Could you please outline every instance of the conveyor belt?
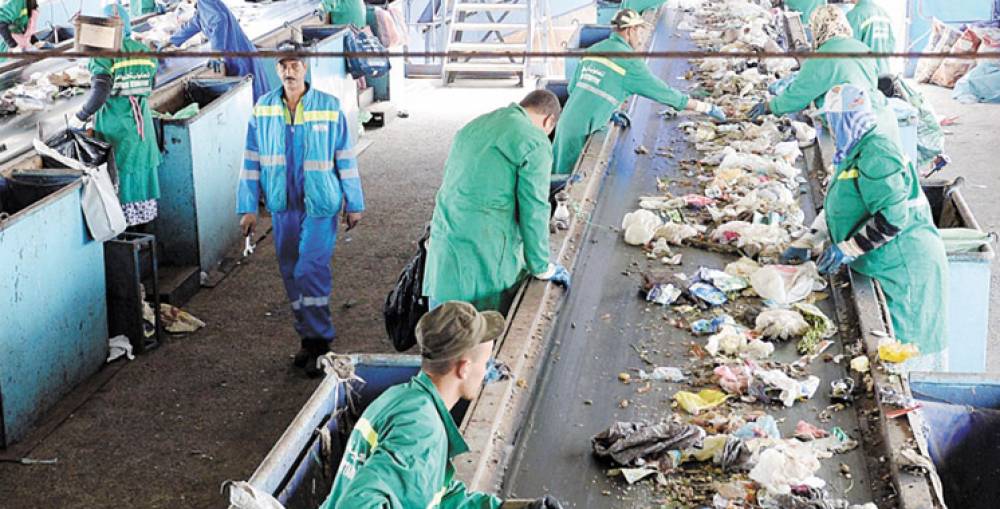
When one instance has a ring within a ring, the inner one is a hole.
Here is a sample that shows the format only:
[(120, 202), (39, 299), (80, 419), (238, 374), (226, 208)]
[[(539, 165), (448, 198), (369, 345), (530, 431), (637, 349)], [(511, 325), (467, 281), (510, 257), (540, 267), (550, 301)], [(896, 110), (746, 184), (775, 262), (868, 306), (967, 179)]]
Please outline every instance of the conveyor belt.
[[(0, 165), (29, 150), (39, 123), (46, 134), (58, 129), (68, 115), (76, 112), (82, 105), (85, 96), (81, 95), (62, 100), (58, 100), (44, 111), (23, 113), (11, 116), (0, 116)], [(251, 40), (256, 41), (282, 27), (284, 23), (298, 20), (311, 14), (316, 4), (311, 0), (285, 0), (268, 4), (259, 4), (260, 13), (253, 22), (246, 24), (242, 28)], [(165, 59), (156, 77), (156, 84), (158, 88), (185, 75), (205, 62), (204, 58)], [(16, 76), (18, 81), (25, 81), (34, 73), (42, 71), (53, 71), (69, 67), (73, 63), (61, 58), (39, 62), (21, 69), (19, 73), (5, 76), (4, 82), (0, 84), (0, 89), (12, 86), (11, 79)], [(193, 49), (209, 49), (207, 43)]]
[[(574, 286), (560, 312), (549, 361), (504, 483), (507, 494), (527, 497), (550, 492), (576, 508), (660, 507), (664, 497), (657, 494), (650, 479), (628, 488), (622, 478), (607, 478), (608, 467), (592, 457), (590, 438), (616, 420), (656, 421), (670, 413), (671, 396), (687, 385), (653, 381), (653, 390), (639, 395), (636, 384), (626, 385), (617, 380), (617, 374), (639, 368), (650, 370), (634, 349), (649, 350), (648, 358), (658, 365), (686, 368), (689, 362), (688, 344), (706, 341), (668, 323), (660, 306), (650, 306), (638, 295), (639, 271), (648, 265), (642, 250), (625, 245), (616, 229), (625, 213), (635, 209), (638, 196), (656, 193), (656, 177), (667, 176), (676, 179), (675, 193), (694, 182), (678, 171), (675, 160), (696, 155), (676, 125), (682, 120), (663, 121), (656, 113), (662, 106), (640, 98), (632, 112), (633, 128), (620, 140), (574, 272)], [(783, 437), (790, 437), (800, 418), (828, 429), (838, 426), (860, 441), (859, 420), (853, 408), (834, 413), (832, 422), (818, 423), (817, 414), (828, 405), (829, 381), (844, 376), (844, 366), (817, 360), (808, 369), (823, 380), (814, 398), (788, 409), (776, 406), (763, 408), (778, 420)], [(860, 503), (873, 500), (865, 467), (865, 453), (861, 448), (823, 460), (818, 476), (826, 480), (832, 494)], [(686, 38), (674, 36), (679, 13), (668, 11), (658, 23), (652, 48), (659, 50), (688, 50), (693, 46)], [(700, 266), (721, 268), (735, 257), (684, 247), (682, 271), (690, 275)], [(679, 60), (649, 62), (654, 73), (682, 90), (689, 86), (681, 79), (689, 64)], [(786, 362), (797, 360), (794, 342), (778, 344), (773, 359)], [(652, 156), (657, 147), (672, 147), (676, 159)], [(850, 466), (854, 480), (845, 479), (839, 472), (841, 462)], [(819, 307), (833, 319), (836, 315), (829, 299)], [(642, 143), (652, 155), (636, 156), (633, 149)], [(842, 352), (839, 342), (826, 351), (835, 355)], [(624, 409), (618, 405), (625, 398), (631, 403)]]

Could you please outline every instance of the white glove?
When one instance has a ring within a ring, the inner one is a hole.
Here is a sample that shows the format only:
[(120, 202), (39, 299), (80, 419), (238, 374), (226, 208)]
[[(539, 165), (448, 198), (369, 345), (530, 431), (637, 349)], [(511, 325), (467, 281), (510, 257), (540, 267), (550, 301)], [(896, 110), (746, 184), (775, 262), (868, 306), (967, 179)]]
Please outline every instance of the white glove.
[(89, 123), (89, 119), (85, 120), (80, 120), (76, 114), (70, 114), (68, 121), (68, 128), (72, 130), (85, 130), (88, 123)]

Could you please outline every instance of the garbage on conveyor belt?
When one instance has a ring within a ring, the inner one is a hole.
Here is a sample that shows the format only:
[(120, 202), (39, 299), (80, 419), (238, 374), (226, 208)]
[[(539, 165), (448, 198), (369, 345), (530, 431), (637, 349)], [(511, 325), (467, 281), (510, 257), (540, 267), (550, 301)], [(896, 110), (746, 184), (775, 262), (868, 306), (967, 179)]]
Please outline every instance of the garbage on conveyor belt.
[[(196, 12), (194, 4), (179, 1), (174, 8), (162, 14), (151, 17), (147, 20), (148, 30), (140, 31), (134, 31), (132, 37), (136, 40), (150, 46), (155, 47), (165, 45), (173, 34), (194, 17)], [(180, 47), (185, 48), (203, 43), (203, 36), (193, 37)]]
[(697, 414), (701, 412), (718, 406), (722, 404), (728, 399), (727, 395), (719, 391), (711, 389), (703, 389), (697, 393), (693, 393), (688, 391), (680, 391), (674, 394), (674, 399), (680, 407), (690, 414)]
[(761, 334), (763, 337), (785, 341), (795, 337), (802, 336), (809, 329), (809, 325), (799, 312), (793, 309), (777, 308), (762, 311), (757, 317), (755, 323), (755, 331)]
[(749, 477), (759, 484), (769, 492), (777, 495), (790, 493), (793, 486), (807, 486), (813, 488), (822, 488), (826, 485), (825, 481), (814, 475), (820, 468), (820, 464), (815, 452), (809, 445), (801, 443), (795, 440), (786, 440), (773, 447), (767, 449), (762, 452), (756, 465), (750, 472)]
[(790, 377), (782, 371), (775, 369), (769, 370), (759, 370), (754, 373), (755, 378), (750, 384), (750, 395), (765, 403), (778, 402), (789, 408), (798, 400), (811, 398), (819, 387), (820, 379), (812, 374), (803, 380), (797, 380)]
[(819, 274), (814, 262), (808, 262), (801, 265), (767, 265), (752, 274), (750, 281), (754, 289), (761, 298), (779, 307), (785, 307), (805, 299), (814, 291), (822, 291), (826, 286), (826, 282)]
[(53, 72), (34, 72), (27, 81), (16, 85), (3, 91), (0, 95), (0, 115), (43, 110), (50, 106), (56, 98), (69, 97), (83, 93), (82, 87), (89, 87), (91, 74), (83, 63), (64, 70)]
[(822, 340), (833, 336), (837, 330), (835, 324), (818, 308), (815, 305), (801, 302), (795, 304), (794, 307), (803, 317), (809, 326), (798, 343), (797, 348), (800, 354), (812, 354), (817, 353)]
[(878, 348), (879, 357), (882, 361), (890, 363), (901, 363), (920, 354), (919, 349), (916, 344), (904, 344), (897, 340), (892, 338), (882, 338), (879, 343)]
[(662, 366), (658, 366), (653, 369), (651, 373), (647, 373), (643, 370), (639, 370), (638, 378), (641, 380), (652, 380), (672, 382), (678, 383), (686, 381), (687, 377), (680, 368)]
[(768, 357), (774, 352), (774, 344), (762, 341), (755, 337), (751, 337), (748, 330), (740, 326), (724, 325), (719, 332), (709, 337), (705, 350), (714, 356), (720, 355), (735, 356), (750, 359), (763, 359)]
[(711, 306), (719, 306), (727, 302), (727, 296), (721, 291), (708, 283), (697, 282), (688, 287), (688, 291), (697, 299)]
[(705, 282), (726, 293), (738, 291), (746, 288), (750, 285), (744, 278), (732, 275), (720, 270), (705, 267), (701, 267), (694, 276), (692, 280)]
[(696, 321), (691, 324), (691, 332), (696, 335), (713, 334), (718, 333), (723, 325), (736, 325), (736, 323), (732, 316), (724, 314), (710, 319), (701, 319)]
[(655, 425), (643, 422), (615, 422), (606, 430), (599, 433), (592, 438), (593, 453), (599, 458), (608, 459), (621, 466), (636, 466), (647, 465), (656, 466), (665, 471), (671, 469), (680, 462), (680, 451), (687, 448), (700, 446), (706, 432), (698, 426), (676, 422), (663, 422)]

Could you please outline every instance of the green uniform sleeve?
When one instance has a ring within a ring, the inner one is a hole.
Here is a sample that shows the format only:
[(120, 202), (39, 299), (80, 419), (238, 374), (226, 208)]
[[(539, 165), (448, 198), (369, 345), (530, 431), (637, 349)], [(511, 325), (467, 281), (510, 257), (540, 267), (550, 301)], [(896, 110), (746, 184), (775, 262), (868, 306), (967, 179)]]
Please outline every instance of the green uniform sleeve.
[(348, 484), (340, 498), (331, 506), (337, 509), (382, 509), (386, 507), (427, 507), (444, 486), (446, 465), (440, 463), (441, 451), (447, 449), (447, 440), (442, 430), (436, 431), (427, 425), (428, 416), (418, 414), (393, 423), (384, 437), (379, 437), (379, 443), (370, 456), (358, 470), (353, 480)]
[(97, 58), (91, 58), (88, 64), (88, 69), (92, 75), (103, 74), (112, 75), (111, 70), (113, 63), (113, 59), (102, 57)]
[(906, 223), (909, 208), (907, 203), (911, 186), (905, 164), (900, 156), (896, 154), (888, 147), (872, 145), (867, 148), (858, 161), (858, 187), (866, 209), (870, 215), (874, 216), (879, 213), (892, 225), (898, 227)]
[(26, 5), (25, 0), (5, 0), (0, 6), (0, 22), (12, 24), (19, 22), (27, 23), (27, 16), (25, 15)]
[(835, 84), (829, 82), (834, 73), (824, 67), (832, 64), (828, 59), (806, 59), (796, 77), (781, 94), (771, 100), (769, 104), (770, 111), (776, 115), (782, 115), (803, 110), (812, 102), (829, 91)]
[(669, 106), (677, 110), (682, 110), (686, 108), (689, 100), (689, 96), (669, 86), (662, 80), (652, 74), (645, 62), (632, 59), (629, 63), (625, 77), (625, 88), (629, 94), (636, 94)]
[(449, 486), (447, 491), (443, 496), (439, 508), (442, 509), (498, 509), (502, 504), (502, 500), (490, 494), (479, 492), (468, 492), (465, 485), (461, 481), (453, 480)]
[(546, 143), (538, 146), (528, 153), (523, 164), (518, 170), (517, 189), (516, 187), (519, 225), (524, 247), (524, 258), (529, 272), (533, 275), (543, 274), (548, 268), (549, 260), (549, 226), (550, 206), (548, 200), (550, 185), (550, 174), (552, 166), (552, 151), (550, 146)]

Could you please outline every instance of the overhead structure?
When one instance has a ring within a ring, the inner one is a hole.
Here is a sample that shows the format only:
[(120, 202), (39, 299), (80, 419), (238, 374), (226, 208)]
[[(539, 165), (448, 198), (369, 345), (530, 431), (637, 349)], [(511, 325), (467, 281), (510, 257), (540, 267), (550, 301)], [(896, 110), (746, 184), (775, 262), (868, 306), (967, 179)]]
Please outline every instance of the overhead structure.
[[(453, 84), (457, 79), (490, 79), (517, 78), (519, 86), (523, 84), (528, 64), (524, 53), (533, 47), (535, 8), (538, 0), (515, 0), (495, 2), (457, 1), (453, 6), (446, 45), (447, 57), (442, 67), (442, 77), (445, 85)], [(511, 55), (496, 55), (507, 52)]]

